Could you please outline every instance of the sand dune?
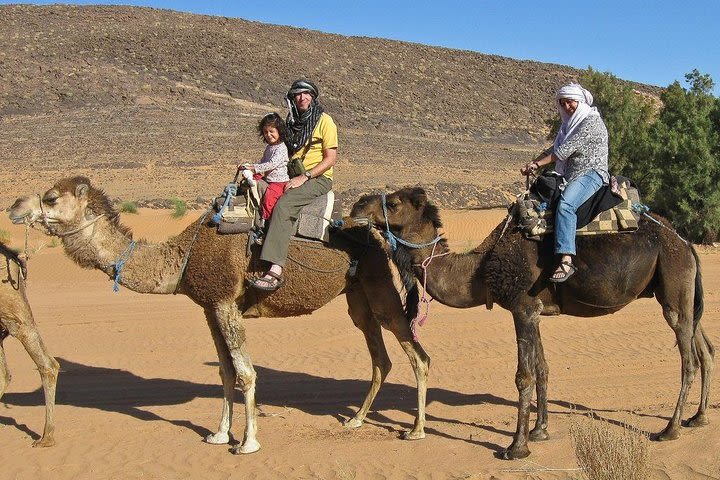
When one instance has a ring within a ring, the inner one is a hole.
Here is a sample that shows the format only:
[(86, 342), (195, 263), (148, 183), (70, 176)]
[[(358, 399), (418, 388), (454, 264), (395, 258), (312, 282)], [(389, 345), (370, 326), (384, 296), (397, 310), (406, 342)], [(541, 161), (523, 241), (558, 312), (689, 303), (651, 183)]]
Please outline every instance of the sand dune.
[[(451, 309), (433, 302), (429, 321), (419, 331), (420, 339), (433, 360), (428, 395), (427, 439), (415, 443), (398, 440), (399, 432), (412, 426), (416, 384), (407, 359), (394, 338), (385, 336), (394, 367), (364, 427), (348, 431), (341, 424), (357, 410), (369, 385), (370, 364), (363, 337), (349, 319), (342, 296), (309, 316), (281, 319), (249, 319), (247, 323), (251, 354), (258, 373), (259, 439), (264, 448), (250, 456), (231, 456), (227, 447), (204, 444), (201, 439), (217, 427), (222, 396), (216, 355), (201, 309), (184, 296), (145, 296), (123, 289), (116, 295), (104, 274), (79, 268), (46, 238), (32, 231), (27, 240), (33, 254), (29, 264), (29, 298), (44, 341), (62, 365), (57, 396), (57, 446), (45, 450), (29, 446), (42, 430), (43, 401), (38, 374), (17, 340), (7, 339), (4, 349), (14, 378), (0, 404), (0, 439), (4, 478), (82, 479), (86, 478), (233, 479), (297, 478), (308, 479), (525, 479), (579, 479), (568, 430), (570, 411), (594, 411), (601, 417), (652, 432), (662, 429), (672, 412), (679, 388), (679, 359), (672, 334), (653, 299), (640, 300), (615, 315), (592, 319), (547, 318), (542, 321), (543, 338), (550, 369), (550, 441), (532, 444), (533, 455), (526, 461), (504, 462), (492, 455), (508, 445), (515, 428), (515, 340), (510, 314), (500, 308)], [(651, 444), (653, 478), (688, 479), (720, 478), (720, 415), (717, 380), (713, 380), (709, 427), (685, 429), (679, 441)], [(474, 247), (505, 215), (504, 210), (443, 212), (444, 228), (454, 250), (461, 251)], [(706, 291), (703, 324), (715, 345), (720, 345), (720, 257), (714, 248), (701, 250)], [(140, 237), (155, 241), (177, 233), (199, 215), (199, 211), (177, 221), (164, 211), (142, 210), (139, 215), (125, 215), (122, 220)], [(10, 233), (14, 246), (24, 245), (24, 230), (0, 217), (0, 228)], [(240, 438), (244, 424), (242, 403), (237, 403), (233, 434)], [(696, 381), (685, 416), (694, 413), (699, 395)]]

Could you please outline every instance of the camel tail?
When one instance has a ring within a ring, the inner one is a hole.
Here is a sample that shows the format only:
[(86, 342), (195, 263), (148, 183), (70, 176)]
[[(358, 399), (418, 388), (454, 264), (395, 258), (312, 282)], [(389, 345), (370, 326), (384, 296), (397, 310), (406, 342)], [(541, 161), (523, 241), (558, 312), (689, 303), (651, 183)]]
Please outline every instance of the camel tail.
[(700, 260), (695, 248), (691, 244), (691, 250), (695, 260), (696, 264), (695, 289), (694, 294), (693, 317), (693, 329), (696, 331), (704, 311), (704, 294), (702, 282), (702, 278)]

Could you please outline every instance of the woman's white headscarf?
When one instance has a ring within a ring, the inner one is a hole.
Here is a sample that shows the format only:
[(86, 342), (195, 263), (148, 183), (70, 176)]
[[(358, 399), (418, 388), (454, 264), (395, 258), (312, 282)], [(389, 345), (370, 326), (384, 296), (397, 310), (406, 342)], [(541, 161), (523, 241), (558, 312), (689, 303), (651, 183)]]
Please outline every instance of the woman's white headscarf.
[[(556, 100), (562, 123), (554, 143), (555, 148), (561, 145), (577, 128), (589, 115), (599, 115), (597, 108), (592, 107), (593, 97), (591, 93), (579, 84), (575, 83), (571, 83), (560, 88), (556, 95)], [(578, 104), (577, 108), (572, 116), (568, 116), (559, 103), (560, 99), (567, 99), (576, 100)]]

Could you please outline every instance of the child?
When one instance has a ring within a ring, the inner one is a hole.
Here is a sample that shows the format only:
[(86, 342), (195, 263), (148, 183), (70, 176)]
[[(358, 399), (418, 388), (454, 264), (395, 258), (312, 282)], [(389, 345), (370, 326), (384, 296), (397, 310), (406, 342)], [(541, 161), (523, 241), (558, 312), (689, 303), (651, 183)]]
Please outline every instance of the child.
[(258, 131), (263, 140), (267, 145), (260, 161), (243, 167), (255, 173), (255, 178), (264, 178), (268, 185), (261, 202), (261, 216), (264, 221), (270, 219), (274, 206), (282, 195), (289, 180), (287, 169), (288, 157), (288, 152), (284, 141), (287, 135), (286, 124), (278, 114), (273, 112), (264, 116), (258, 124)]

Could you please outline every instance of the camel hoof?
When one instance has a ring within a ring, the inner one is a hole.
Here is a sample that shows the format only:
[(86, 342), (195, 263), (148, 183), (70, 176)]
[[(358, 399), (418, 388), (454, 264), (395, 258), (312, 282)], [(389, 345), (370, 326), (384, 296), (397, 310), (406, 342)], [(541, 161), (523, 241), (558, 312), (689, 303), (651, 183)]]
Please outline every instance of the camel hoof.
[(56, 443), (54, 439), (53, 438), (49, 438), (43, 437), (33, 442), (32, 446), (35, 447), (51, 447), (55, 445)]
[(680, 433), (679, 428), (675, 427), (667, 426), (663, 431), (652, 436), (651, 439), (655, 441), (667, 441), (674, 440), (680, 437)]
[(209, 444), (218, 445), (222, 445), (228, 443), (230, 439), (228, 433), (218, 432), (218, 433), (207, 435), (205, 438), (205, 442)]
[(237, 445), (231, 449), (231, 453), (236, 455), (241, 454), (250, 454), (256, 452), (261, 448), (260, 444), (255, 440), (250, 441), (246, 441), (243, 445)]
[(501, 453), (500, 458), (507, 460), (512, 460), (525, 458), (530, 455), (530, 451), (527, 446), (521, 447), (515, 447), (511, 445), (509, 448)]
[(708, 425), (709, 421), (704, 413), (698, 413), (686, 421), (685, 426), (690, 427), (698, 427)]
[(406, 440), (418, 440), (423, 439), (425, 438), (425, 434), (424, 430), (419, 430), (417, 431), (414, 430), (410, 431), (405, 431), (400, 435), (401, 439)]
[(544, 428), (535, 428), (529, 432), (529, 440), (534, 441), (541, 441), (548, 440), (549, 438), (549, 434), (548, 434), (546, 429)]
[(353, 418), (348, 420), (343, 424), (343, 425), (348, 428), (352, 428), (353, 429), (361, 427), (363, 424), (363, 420), (357, 419), (358, 418)]

